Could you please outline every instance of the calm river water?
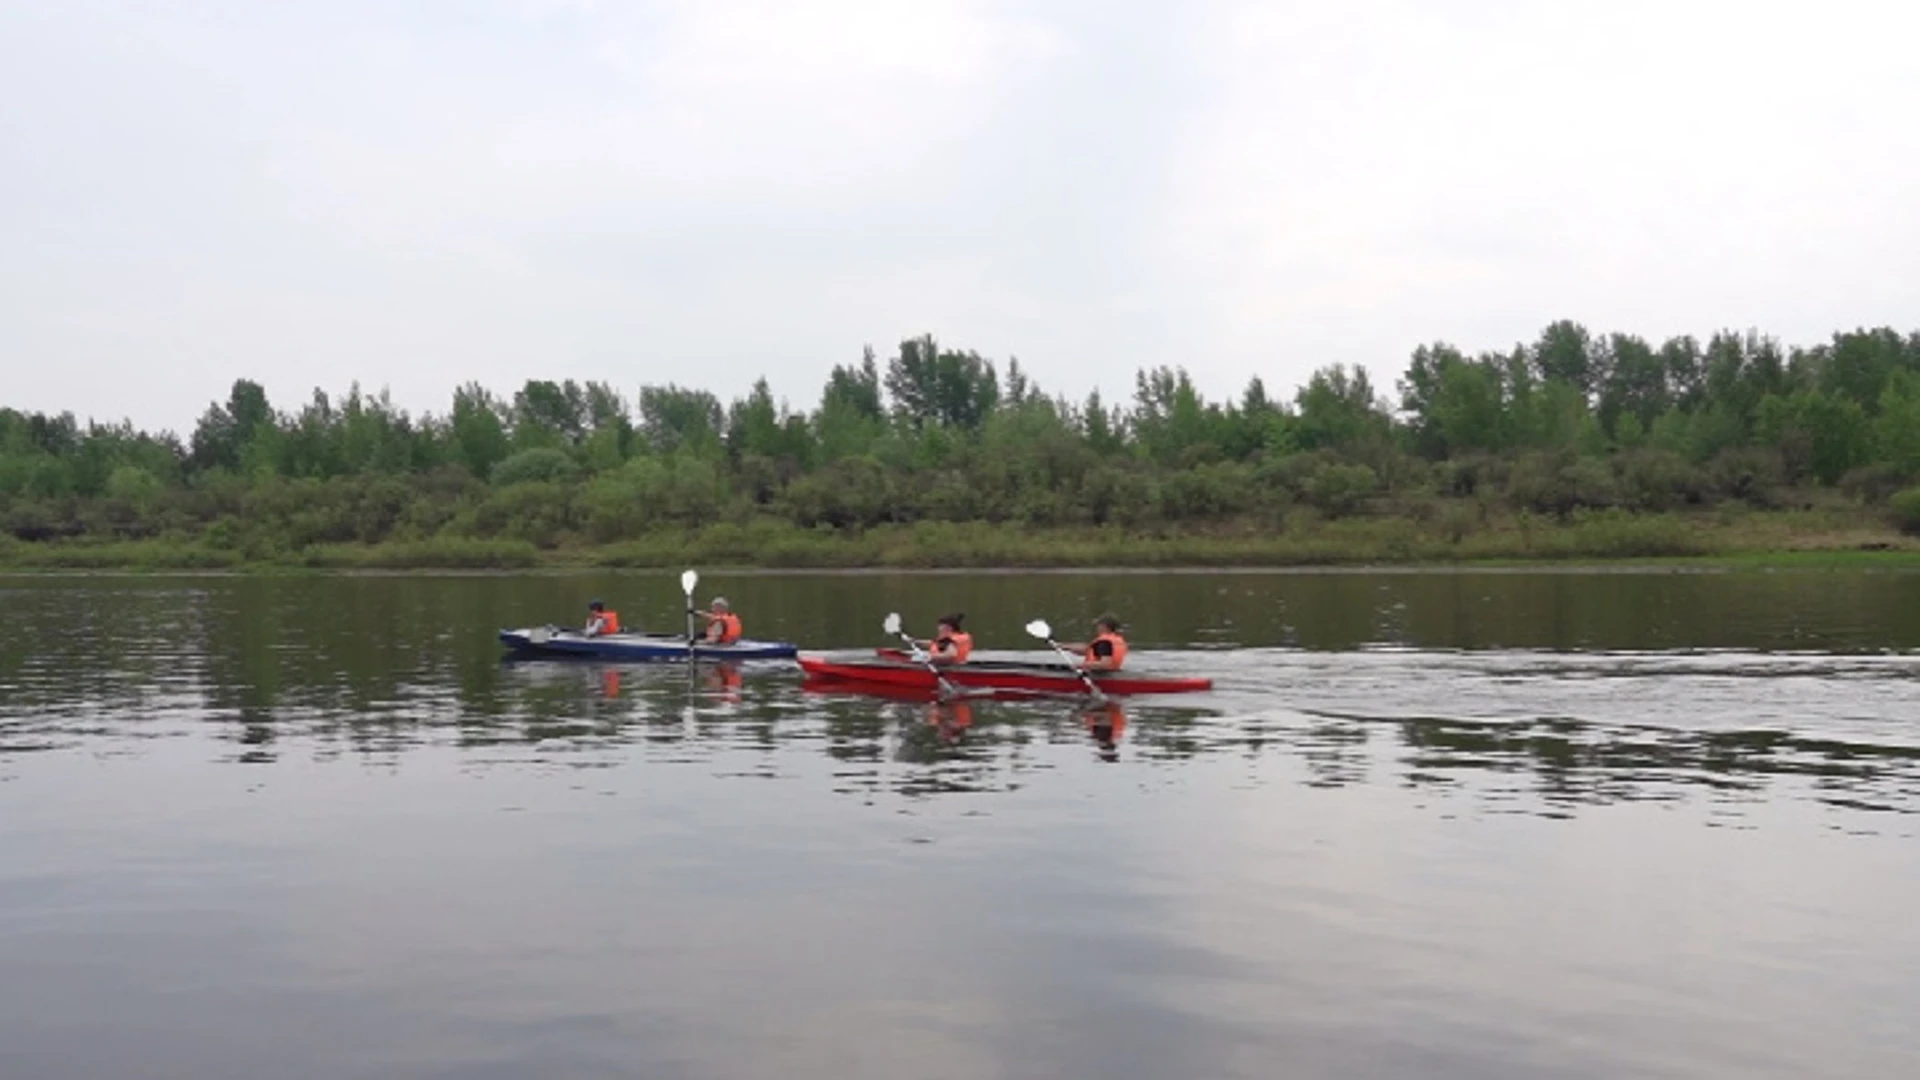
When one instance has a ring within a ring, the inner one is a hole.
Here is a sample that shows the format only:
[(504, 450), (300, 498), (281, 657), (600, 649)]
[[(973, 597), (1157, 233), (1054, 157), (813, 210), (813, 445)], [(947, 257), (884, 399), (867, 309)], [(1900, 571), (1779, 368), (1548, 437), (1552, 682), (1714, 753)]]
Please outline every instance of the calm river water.
[(588, 596), (603, 596), (629, 620), (671, 627), (681, 606), (672, 575), (0, 579), (0, 1078), (701, 1078), (1906, 1077), (1920, 1064), (1920, 574), (1519, 573), (708, 576), (760, 635), (831, 648), (879, 645), (889, 609), (920, 625), (959, 607), (984, 650), (1026, 648), (1019, 625), (1039, 615), (1070, 631), (1104, 608), (1129, 620), (1138, 669), (1211, 675), (1211, 694), (1127, 703), (1116, 730), (1058, 701), (951, 707), (802, 692), (791, 664), (735, 669), (501, 662), (497, 627), (575, 620)]

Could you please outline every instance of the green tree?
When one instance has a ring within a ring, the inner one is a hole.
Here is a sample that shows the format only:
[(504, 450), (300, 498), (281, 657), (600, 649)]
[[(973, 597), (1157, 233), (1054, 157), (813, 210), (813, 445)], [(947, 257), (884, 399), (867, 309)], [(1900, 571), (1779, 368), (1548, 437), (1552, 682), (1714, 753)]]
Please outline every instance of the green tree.
[(1604, 369), (1590, 334), (1585, 327), (1571, 321), (1563, 320), (1551, 324), (1544, 330), (1532, 349), (1531, 358), (1538, 377), (1543, 383), (1557, 381), (1573, 387), (1584, 396), (1591, 395), (1603, 379)]
[(1906, 477), (1920, 476), (1920, 375), (1908, 370), (1897, 370), (1891, 374), (1879, 398), (1873, 433), (1876, 458)]
[(1365, 368), (1336, 364), (1314, 371), (1307, 384), (1296, 393), (1297, 419), (1294, 428), (1300, 449), (1350, 449), (1368, 438), (1385, 434), (1391, 422), (1377, 400)]
[(972, 353), (942, 352), (930, 334), (901, 342), (898, 353), (888, 364), (884, 384), (901, 418), (911, 426), (941, 424), (975, 432), (1000, 400), (999, 384), (993, 364)]
[(453, 459), (464, 466), (475, 477), (485, 477), (512, 452), (503, 408), (483, 386), (470, 382), (456, 390), (448, 424)]
[(707, 454), (718, 450), (721, 445), (723, 416), (719, 400), (711, 393), (668, 384), (664, 386), (643, 386), (640, 393), (641, 434), (656, 453), (667, 454), (684, 451), (695, 454)]
[(1144, 455), (1161, 465), (1190, 464), (1217, 459), (1221, 453), (1222, 416), (1217, 406), (1209, 406), (1194, 387), (1186, 370), (1161, 367), (1136, 373), (1135, 407), (1128, 425)]
[(588, 430), (588, 403), (586, 393), (571, 380), (561, 383), (543, 380), (529, 380), (514, 396), (512, 408), (514, 445), (519, 448), (576, 446), (583, 441)]
[(1767, 395), (1756, 409), (1756, 432), (1761, 440), (1775, 447), (1782, 456), (1789, 481), (1800, 481), (1810, 474), (1822, 483), (1831, 484), (1866, 458), (1870, 434), (1862, 407), (1847, 397), (1806, 389), (1788, 396)]
[(1106, 407), (1099, 392), (1096, 388), (1090, 394), (1078, 413), (1080, 428), (1083, 437), (1094, 453), (1102, 457), (1110, 457), (1118, 454), (1125, 448), (1127, 436), (1124, 418), (1118, 410)]
[(1596, 412), (1601, 429), (1610, 436), (1617, 436), (1620, 418), (1630, 415), (1643, 431), (1670, 407), (1672, 398), (1669, 388), (1666, 360), (1638, 336), (1611, 333), (1605, 340), (1605, 380), (1601, 388)]

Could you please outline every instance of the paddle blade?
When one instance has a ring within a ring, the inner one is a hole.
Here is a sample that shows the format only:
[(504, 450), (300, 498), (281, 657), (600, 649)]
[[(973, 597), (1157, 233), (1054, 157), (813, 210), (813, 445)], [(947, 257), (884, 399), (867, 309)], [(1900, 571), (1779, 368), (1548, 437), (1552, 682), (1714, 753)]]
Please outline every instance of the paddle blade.
[(1046, 640), (1051, 639), (1051, 629), (1048, 622), (1037, 619), (1028, 623), (1025, 628), (1026, 632), (1037, 639)]
[(883, 624), (884, 631), (889, 635), (898, 635), (902, 628), (902, 621), (900, 616), (897, 612), (887, 614)]
[(683, 592), (691, 597), (698, 583), (699, 576), (696, 570), (688, 569), (681, 574), (680, 581)]

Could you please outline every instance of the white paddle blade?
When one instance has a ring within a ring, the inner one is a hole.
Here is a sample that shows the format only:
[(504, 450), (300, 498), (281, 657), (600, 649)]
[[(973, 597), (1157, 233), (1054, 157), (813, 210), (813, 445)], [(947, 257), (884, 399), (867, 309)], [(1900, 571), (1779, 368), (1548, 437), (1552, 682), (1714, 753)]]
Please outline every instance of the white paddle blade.
[(683, 592), (690, 597), (697, 586), (699, 578), (697, 571), (689, 569), (682, 573), (680, 581)]
[(883, 624), (884, 631), (890, 635), (898, 635), (902, 628), (902, 621), (900, 616), (897, 612), (887, 614)]
[(1028, 623), (1025, 628), (1026, 632), (1037, 639), (1046, 640), (1051, 639), (1051, 629), (1048, 622), (1037, 619)]

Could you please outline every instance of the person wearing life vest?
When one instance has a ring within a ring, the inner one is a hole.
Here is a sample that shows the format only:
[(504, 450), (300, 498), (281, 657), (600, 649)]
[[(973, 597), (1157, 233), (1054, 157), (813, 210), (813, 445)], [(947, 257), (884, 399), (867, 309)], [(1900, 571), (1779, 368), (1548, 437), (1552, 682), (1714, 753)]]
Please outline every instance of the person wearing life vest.
[(961, 629), (965, 616), (961, 612), (943, 616), (938, 622), (936, 636), (930, 641), (924, 643), (930, 659), (934, 664), (962, 664), (968, 661), (972, 647), (972, 637)]
[(1093, 628), (1096, 634), (1091, 641), (1062, 646), (1070, 651), (1079, 651), (1082, 655), (1081, 670), (1092, 672), (1121, 670), (1127, 654), (1127, 645), (1121, 634), (1121, 625), (1116, 616), (1105, 614), (1095, 620)]
[(581, 632), (586, 636), (592, 637), (620, 633), (619, 616), (615, 611), (608, 609), (600, 599), (594, 599), (588, 603), (589, 617)]
[(732, 644), (741, 638), (743, 631), (741, 619), (731, 611), (729, 603), (724, 597), (714, 597), (708, 611), (696, 611), (696, 615), (706, 620), (706, 627), (703, 638), (706, 643), (720, 645)]

